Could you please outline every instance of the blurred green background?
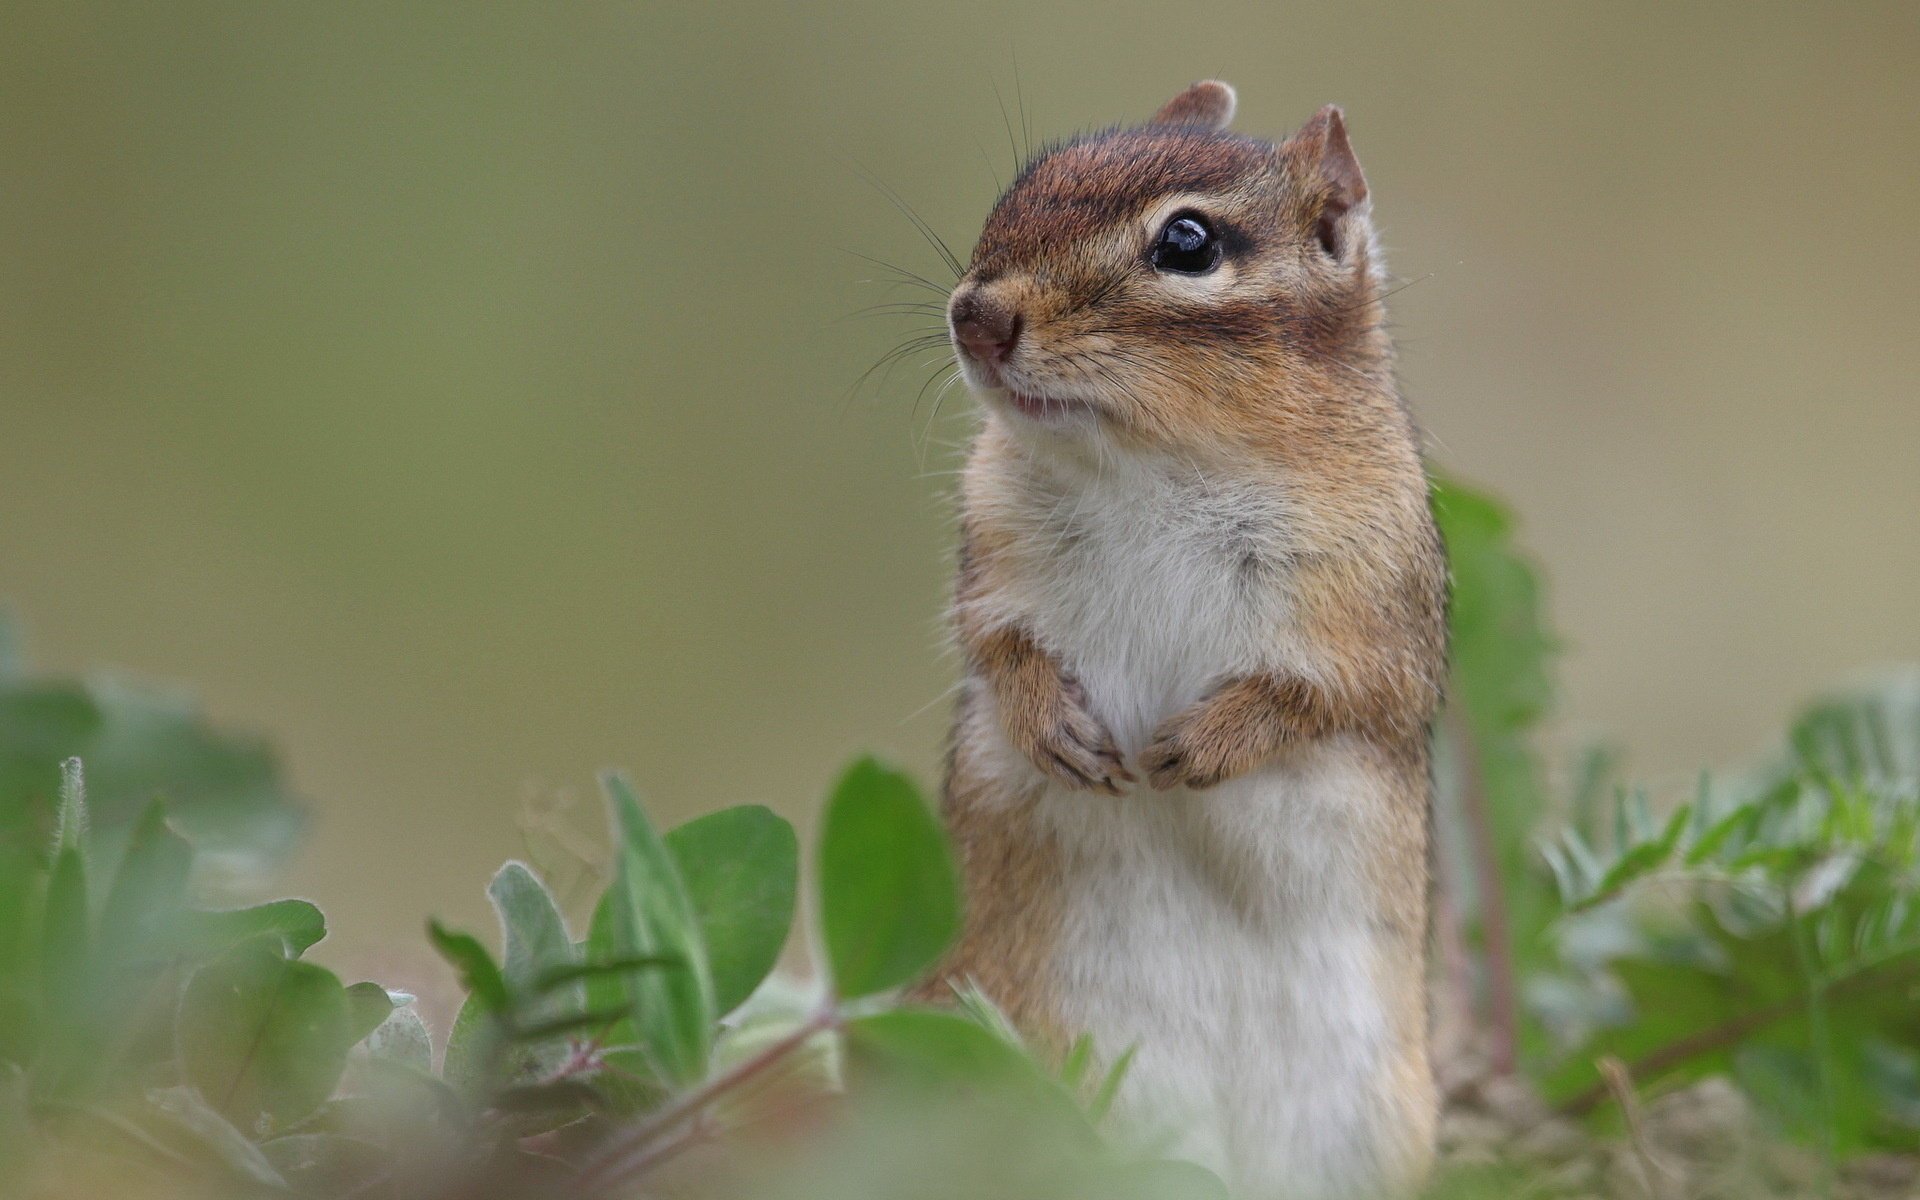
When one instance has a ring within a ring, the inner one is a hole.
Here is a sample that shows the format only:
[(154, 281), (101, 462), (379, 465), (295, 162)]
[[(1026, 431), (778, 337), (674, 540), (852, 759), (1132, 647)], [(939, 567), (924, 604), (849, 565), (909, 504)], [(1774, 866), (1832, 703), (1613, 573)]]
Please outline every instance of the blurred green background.
[(1240, 86), (1243, 130), (1282, 135), (1328, 99), (1345, 104), (1396, 270), (1404, 378), (1440, 461), (1512, 499), (1551, 578), (1573, 736), (1616, 734), (1646, 772), (1681, 772), (1749, 750), (1807, 693), (1863, 664), (1920, 654), (1920, 8), (1911, 3), (1806, 5), (732, 4), (5, 4), (0, 14), (0, 585), (42, 665), (191, 681), (219, 718), (272, 735), (317, 818), (290, 880), (335, 918), (325, 959), (416, 947), (427, 910), (477, 925), (486, 875), (520, 844), (515, 817), (526, 798), (584, 792), (596, 766), (627, 765), (665, 818), (751, 800), (803, 817), (851, 750), (874, 746), (933, 776), (954, 669), (939, 636), (951, 530), (947, 492), (969, 405), (915, 397), (932, 360), (851, 393), (856, 378), (915, 324), (856, 311), (895, 298), (853, 250), (932, 274), (938, 261), (861, 172), (894, 186), (956, 247), (967, 246), (1011, 160), (996, 89), (1039, 136), (1143, 116), (1190, 79), (1217, 74)]

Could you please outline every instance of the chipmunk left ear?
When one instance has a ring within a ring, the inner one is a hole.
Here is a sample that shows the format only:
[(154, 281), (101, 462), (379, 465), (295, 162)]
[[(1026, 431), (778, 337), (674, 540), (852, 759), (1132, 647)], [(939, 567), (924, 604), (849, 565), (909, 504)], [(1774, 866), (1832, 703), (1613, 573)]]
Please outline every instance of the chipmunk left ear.
[(1160, 109), (1150, 124), (1196, 126), (1217, 132), (1226, 129), (1235, 112), (1237, 100), (1236, 92), (1229, 84), (1214, 79), (1195, 83), (1177, 95)]
[(1316, 236), (1328, 254), (1339, 260), (1347, 240), (1343, 235), (1343, 219), (1366, 203), (1369, 187), (1348, 138), (1341, 108), (1329, 103), (1282, 146), (1282, 153), (1324, 186), (1322, 206), (1316, 222)]

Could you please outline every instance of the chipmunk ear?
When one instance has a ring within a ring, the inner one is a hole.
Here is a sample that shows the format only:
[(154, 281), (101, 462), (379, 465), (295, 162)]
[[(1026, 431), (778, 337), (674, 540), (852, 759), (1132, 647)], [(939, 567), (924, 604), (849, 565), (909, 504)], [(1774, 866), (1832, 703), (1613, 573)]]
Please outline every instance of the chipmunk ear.
[(1323, 249), (1335, 259), (1343, 258), (1346, 247), (1342, 228), (1345, 217), (1365, 205), (1369, 189), (1347, 135), (1342, 110), (1331, 103), (1320, 109), (1281, 149), (1307, 176), (1317, 179), (1324, 187), (1322, 206), (1316, 222), (1315, 233)]
[(1225, 130), (1236, 110), (1237, 97), (1235, 90), (1227, 83), (1215, 80), (1205, 80), (1193, 84), (1173, 98), (1157, 112), (1150, 123), (1157, 125), (1173, 125), (1196, 126), (1215, 131)]

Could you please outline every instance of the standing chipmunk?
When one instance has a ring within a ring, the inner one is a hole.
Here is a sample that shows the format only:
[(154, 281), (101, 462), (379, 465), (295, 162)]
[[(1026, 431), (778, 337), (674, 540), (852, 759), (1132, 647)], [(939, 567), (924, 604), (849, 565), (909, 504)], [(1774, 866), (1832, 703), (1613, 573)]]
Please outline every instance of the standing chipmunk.
[(1373, 1197), (1416, 1189), (1430, 1164), (1437, 1103), (1428, 1055), (1429, 727), (1444, 684), (1446, 568), (1412, 421), (1396, 390), (1366, 184), (1335, 106), (1277, 145), (1226, 132), (1235, 92), (1210, 80), (1179, 94), (1146, 125), (1085, 136), (1042, 152), (1000, 197), (947, 307), (953, 344), (986, 413), (963, 474), (963, 537), (953, 618), (966, 666), (943, 806), (965, 868), (968, 920), (942, 978), (974, 981), (1026, 1031), (1054, 1045), (1085, 1031), (1108, 1053), (1136, 1048), (1119, 1109), (1135, 1125), (1178, 1132), (1181, 1153), (1218, 1168), (1244, 1197)]

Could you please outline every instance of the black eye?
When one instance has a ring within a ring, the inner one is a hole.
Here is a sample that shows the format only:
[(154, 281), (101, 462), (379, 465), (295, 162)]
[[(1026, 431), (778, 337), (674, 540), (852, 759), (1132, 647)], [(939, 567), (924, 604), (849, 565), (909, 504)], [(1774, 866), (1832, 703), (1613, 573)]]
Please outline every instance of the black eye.
[(1186, 274), (1202, 274), (1212, 270), (1220, 260), (1220, 243), (1211, 227), (1199, 216), (1192, 214), (1180, 214), (1171, 219), (1163, 229), (1152, 251), (1152, 263), (1157, 270)]

